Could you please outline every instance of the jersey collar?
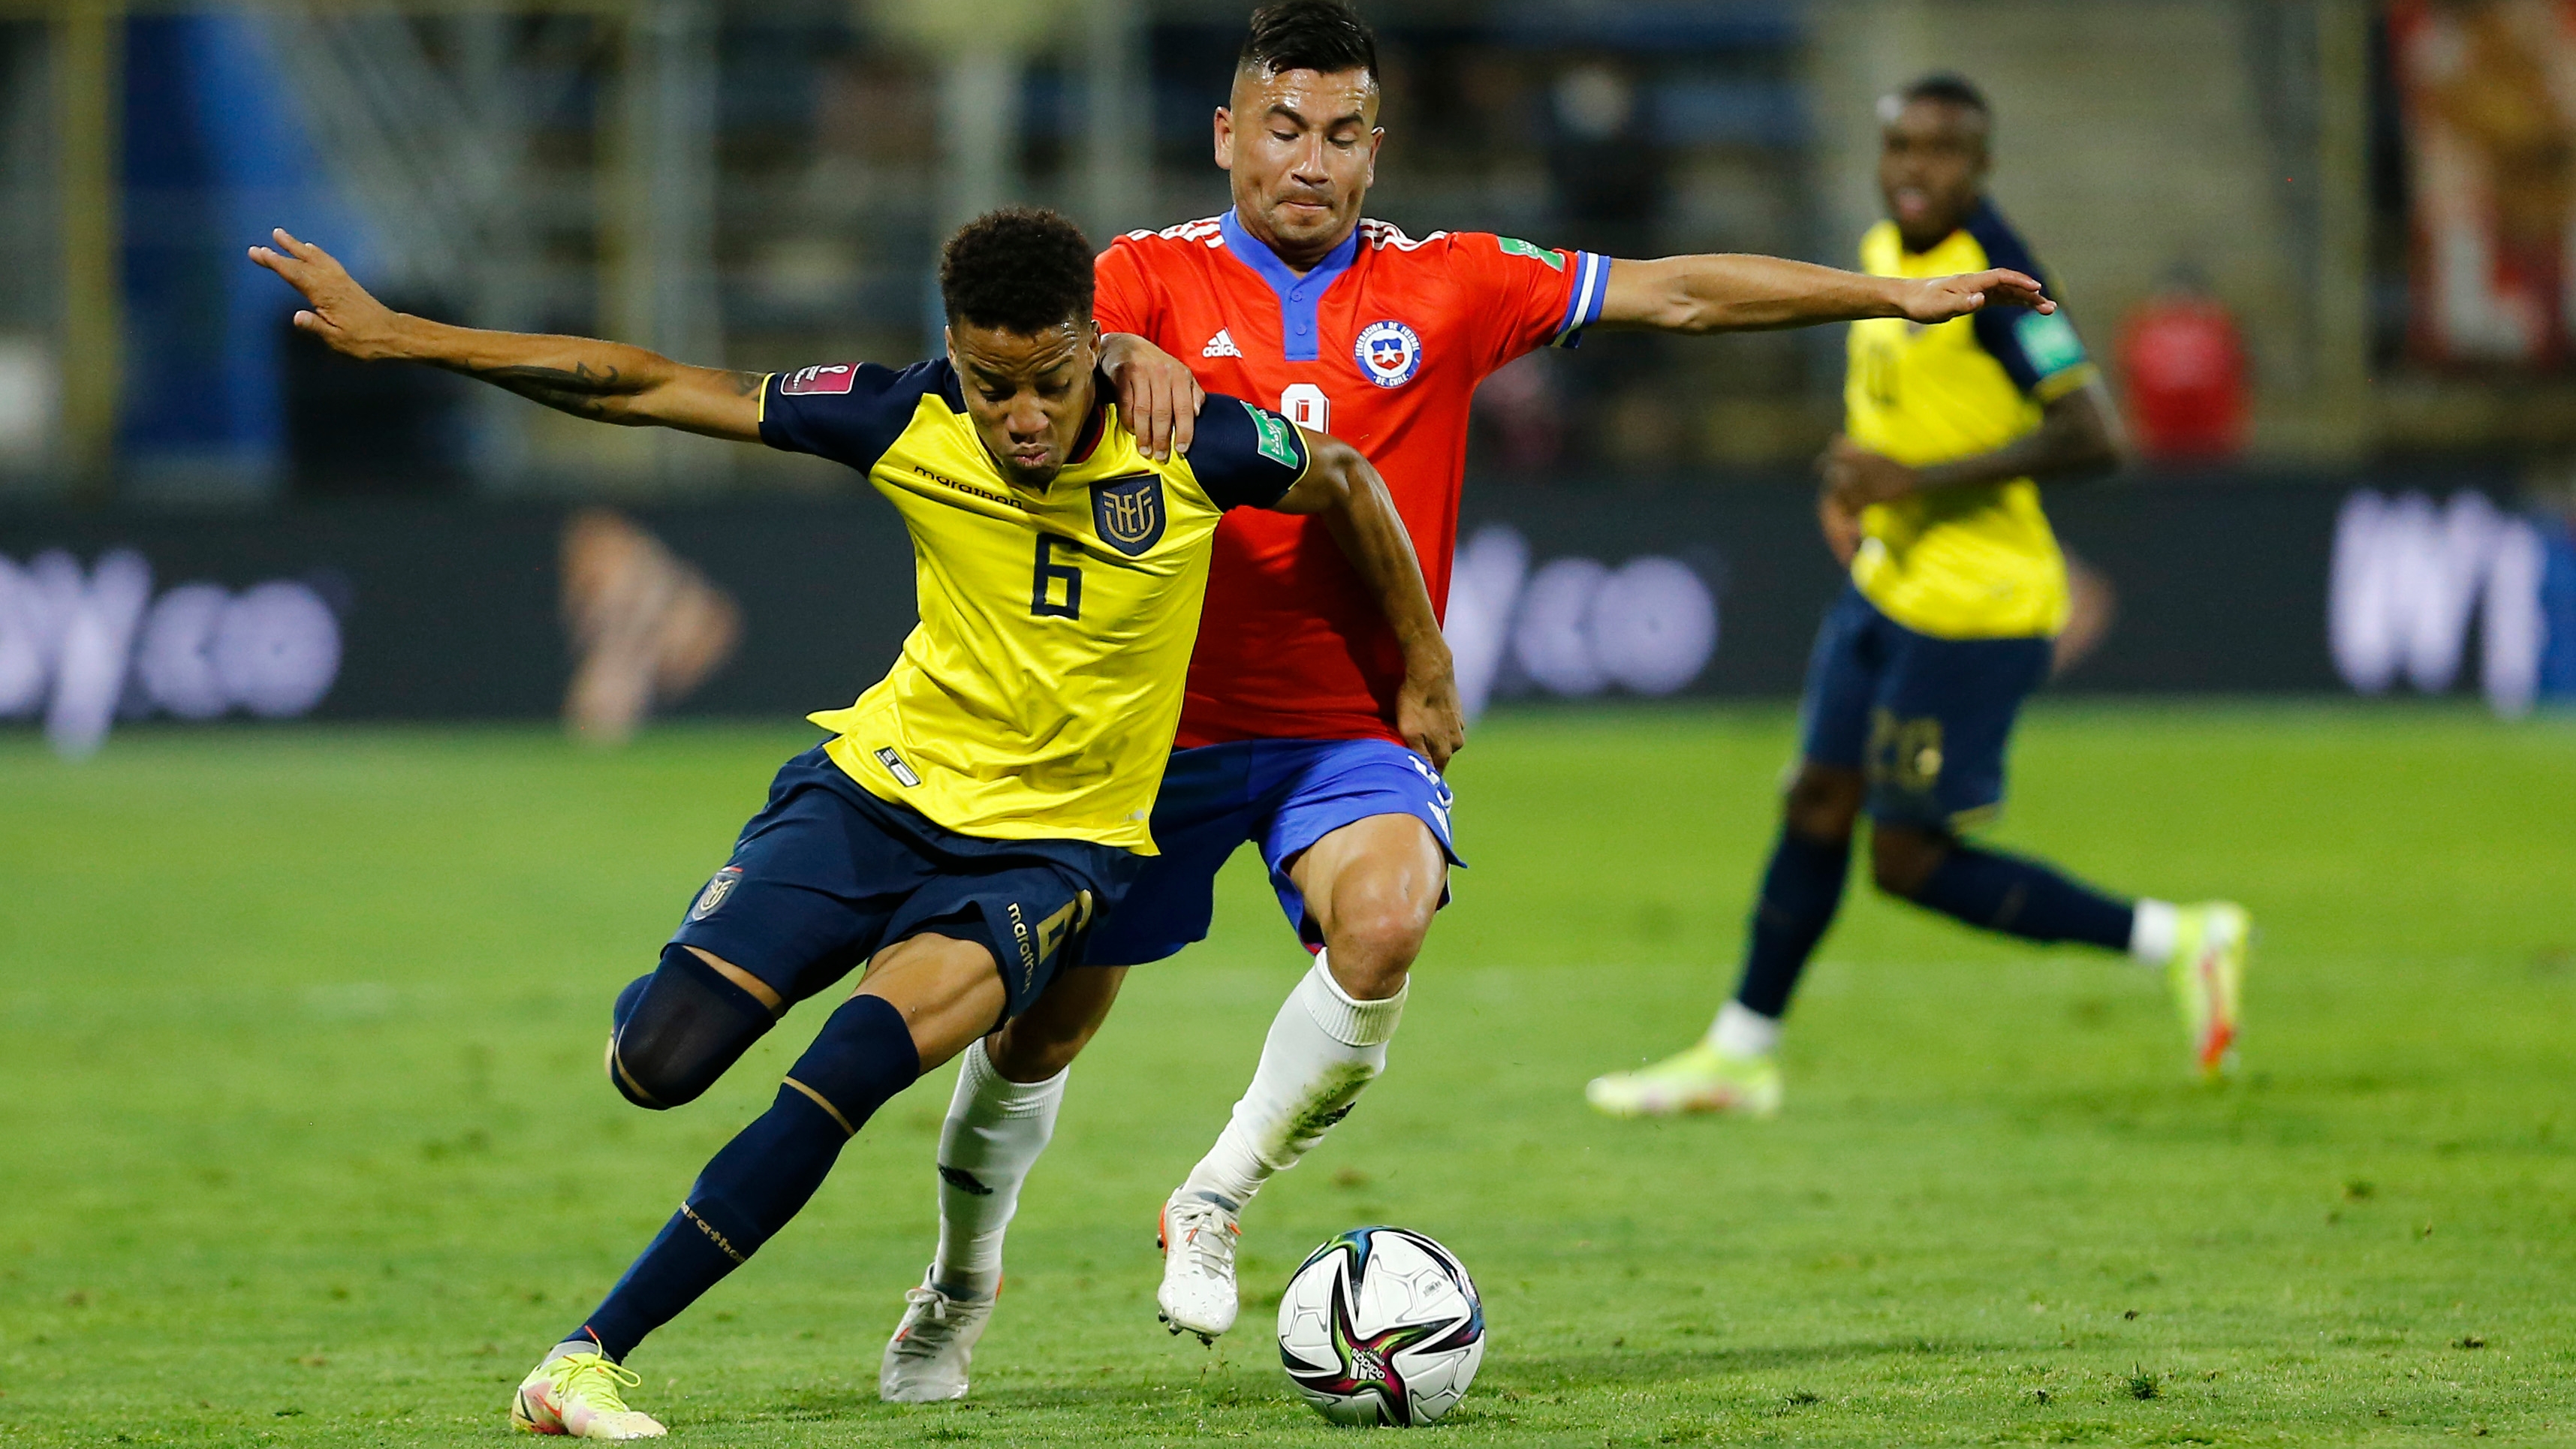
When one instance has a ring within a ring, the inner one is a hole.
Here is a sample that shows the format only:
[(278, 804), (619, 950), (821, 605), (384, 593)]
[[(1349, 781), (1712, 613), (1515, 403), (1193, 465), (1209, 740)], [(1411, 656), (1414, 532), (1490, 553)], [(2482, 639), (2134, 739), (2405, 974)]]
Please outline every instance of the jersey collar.
[(1989, 223), (1993, 215), (1993, 204), (1981, 193), (1975, 205), (1955, 228), (1922, 252), (1914, 251), (1905, 243), (1901, 227), (1896, 231), (1899, 255), (1906, 257), (1926, 257), (1948, 245), (1962, 234), (1974, 234), (1981, 223)]
[(1089, 462), (1100, 447), (1106, 435), (1110, 412), (1117, 394), (1109, 378), (1103, 373), (1096, 371), (1093, 380), (1095, 392), (1093, 406), (1085, 423), (1068, 455), (1065, 467), (1069, 469)]
[(1277, 294), (1281, 316), (1284, 361), (1317, 361), (1320, 355), (1320, 325), (1317, 318), (1318, 301), (1355, 259), (1360, 241), (1356, 229), (1301, 278), (1240, 224), (1235, 209), (1229, 208), (1218, 221), (1225, 248), (1261, 278)]

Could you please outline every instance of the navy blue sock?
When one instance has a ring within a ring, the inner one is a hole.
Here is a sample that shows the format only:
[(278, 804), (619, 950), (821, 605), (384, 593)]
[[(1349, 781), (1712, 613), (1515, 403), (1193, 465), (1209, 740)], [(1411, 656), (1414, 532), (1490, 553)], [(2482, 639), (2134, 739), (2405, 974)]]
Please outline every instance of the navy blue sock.
[(2128, 949), (2135, 910), (2131, 905), (2105, 895), (2037, 862), (1954, 842), (1912, 900), (1965, 923), (2039, 942), (2076, 941), (2116, 950)]
[(621, 1361), (651, 1331), (674, 1317), (756, 1252), (800, 1210), (825, 1180), (844, 1144), (880, 1106), (920, 1076), (920, 1061), (900, 1011), (881, 998), (863, 995), (848, 999), (828, 1020), (812, 1046), (791, 1069), (772, 1106), (711, 1158), (683, 1205), (574, 1336), (594, 1338), (611, 1359)]
[(1784, 1015), (1793, 990), (1813, 950), (1834, 919), (1845, 884), (1851, 848), (1849, 839), (1829, 844), (1802, 836), (1784, 826), (1773, 851), (1750, 922), (1747, 953), (1735, 1000), (1754, 1012), (1775, 1019)]

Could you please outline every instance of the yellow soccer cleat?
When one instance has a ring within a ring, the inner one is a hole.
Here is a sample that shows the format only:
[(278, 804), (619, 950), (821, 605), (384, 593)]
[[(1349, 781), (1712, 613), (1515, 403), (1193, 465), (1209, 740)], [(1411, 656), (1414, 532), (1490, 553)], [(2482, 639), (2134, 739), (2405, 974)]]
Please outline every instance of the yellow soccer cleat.
[(1737, 1057), (1725, 1055), (1705, 1040), (1680, 1053), (1636, 1071), (1611, 1073), (1592, 1080), (1586, 1087), (1586, 1099), (1597, 1109), (1611, 1116), (1627, 1118), (1706, 1112), (1723, 1112), (1759, 1118), (1775, 1116), (1783, 1096), (1781, 1073), (1773, 1056)]
[(510, 1419), (515, 1428), (534, 1433), (617, 1440), (660, 1437), (667, 1433), (663, 1425), (645, 1413), (628, 1408), (622, 1401), (620, 1388), (637, 1386), (641, 1379), (597, 1352), (572, 1352), (548, 1358), (525, 1378), (514, 1396)]
[(2251, 926), (2249, 913), (2234, 903), (2214, 902), (2179, 908), (2175, 951), (2167, 965), (2168, 981), (2195, 1054), (2197, 1067), (2204, 1078), (2215, 1078), (2234, 1069), (2240, 1025), (2240, 991), (2250, 949)]

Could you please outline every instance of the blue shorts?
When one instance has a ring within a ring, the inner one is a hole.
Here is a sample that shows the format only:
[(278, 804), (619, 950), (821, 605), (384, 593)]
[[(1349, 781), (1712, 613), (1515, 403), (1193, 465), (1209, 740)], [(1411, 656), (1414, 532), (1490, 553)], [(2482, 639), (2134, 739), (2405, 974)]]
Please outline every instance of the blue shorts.
[(1239, 741), (1173, 752), (1152, 815), (1152, 830), (1161, 854), (1148, 859), (1124, 898), (1094, 930), (1083, 960), (1100, 965), (1136, 965), (1165, 959), (1206, 936), (1212, 918), (1214, 877), (1239, 845), (1250, 840), (1260, 848), (1282, 908), (1310, 948), (1322, 940), (1286, 870), (1290, 862), (1324, 836), (1348, 824), (1379, 815), (1411, 815), (1428, 825), (1451, 864), (1463, 866), (1452, 846), (1450, 824), (1453, 797), (1437, 772), (1414, 752), (1385, 740), (1276, 740)]
[(1952, 832), (1996, 813), (2004, 797), (2006, 747), (2020, 704), (2047, 678), (2053, 646), (2048, 638), (1946, 639), (1915, 632), (1886, 617), (1855, 588), (1848, 588), (1826, 615), (1811, 658), (1802, 710), (1803, 755), (1813, 763), (1863, 771), (1868, 781), (1867, 811), (1873, 821)]
[(726, 865), (696, 895), (672, 943), (698, 947), (751, 973), (791, 1004), (827, 989), (883, 947), (926, 932), (979, 941), (994, 953), (1008, 996), (1006, 1015), (1016, 1015), (1040, 994), (1063, 964), (1079, 958), (1088, 927), (1117, 899), (1144, 858), (1114, 847), (1068, 840), (994, 840), (952, 832), (905, 806), (881, 800), (857, 784), (817, 746), (787, 762), (773, 781), (767, 806), (746, 825)]

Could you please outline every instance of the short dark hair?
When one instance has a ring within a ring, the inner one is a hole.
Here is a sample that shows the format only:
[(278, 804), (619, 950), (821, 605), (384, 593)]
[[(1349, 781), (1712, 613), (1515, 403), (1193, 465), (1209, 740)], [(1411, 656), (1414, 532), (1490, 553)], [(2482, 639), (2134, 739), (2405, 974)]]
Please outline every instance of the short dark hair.
[(1992, 110), (1983, 93), (1965, 77), (1951, 72), (1940, 72), (1921, 77), (1903, 88), (1899, 94), (1902, 102), (1932, 101), (1956, 105), (1974, 111), (1992, 120)]
[(984, 214), (959, 229), (943, 247), (938, 277), (947, 319), (1028, 336), (1092, 317), (1094, 294), (1093, 251), (1081, 229), (1054, 210), (1010, 206)]
[(1306, 69), (1328, 74), (1356, 69), (1365, 71), (1373, 82), (1379, 77), (1375, 34), (1354, 9), (1338, 0), (1277, 0), (1253, 12), (1247, 37), (1238, 57), (1238, 68), (1269, 74)]

